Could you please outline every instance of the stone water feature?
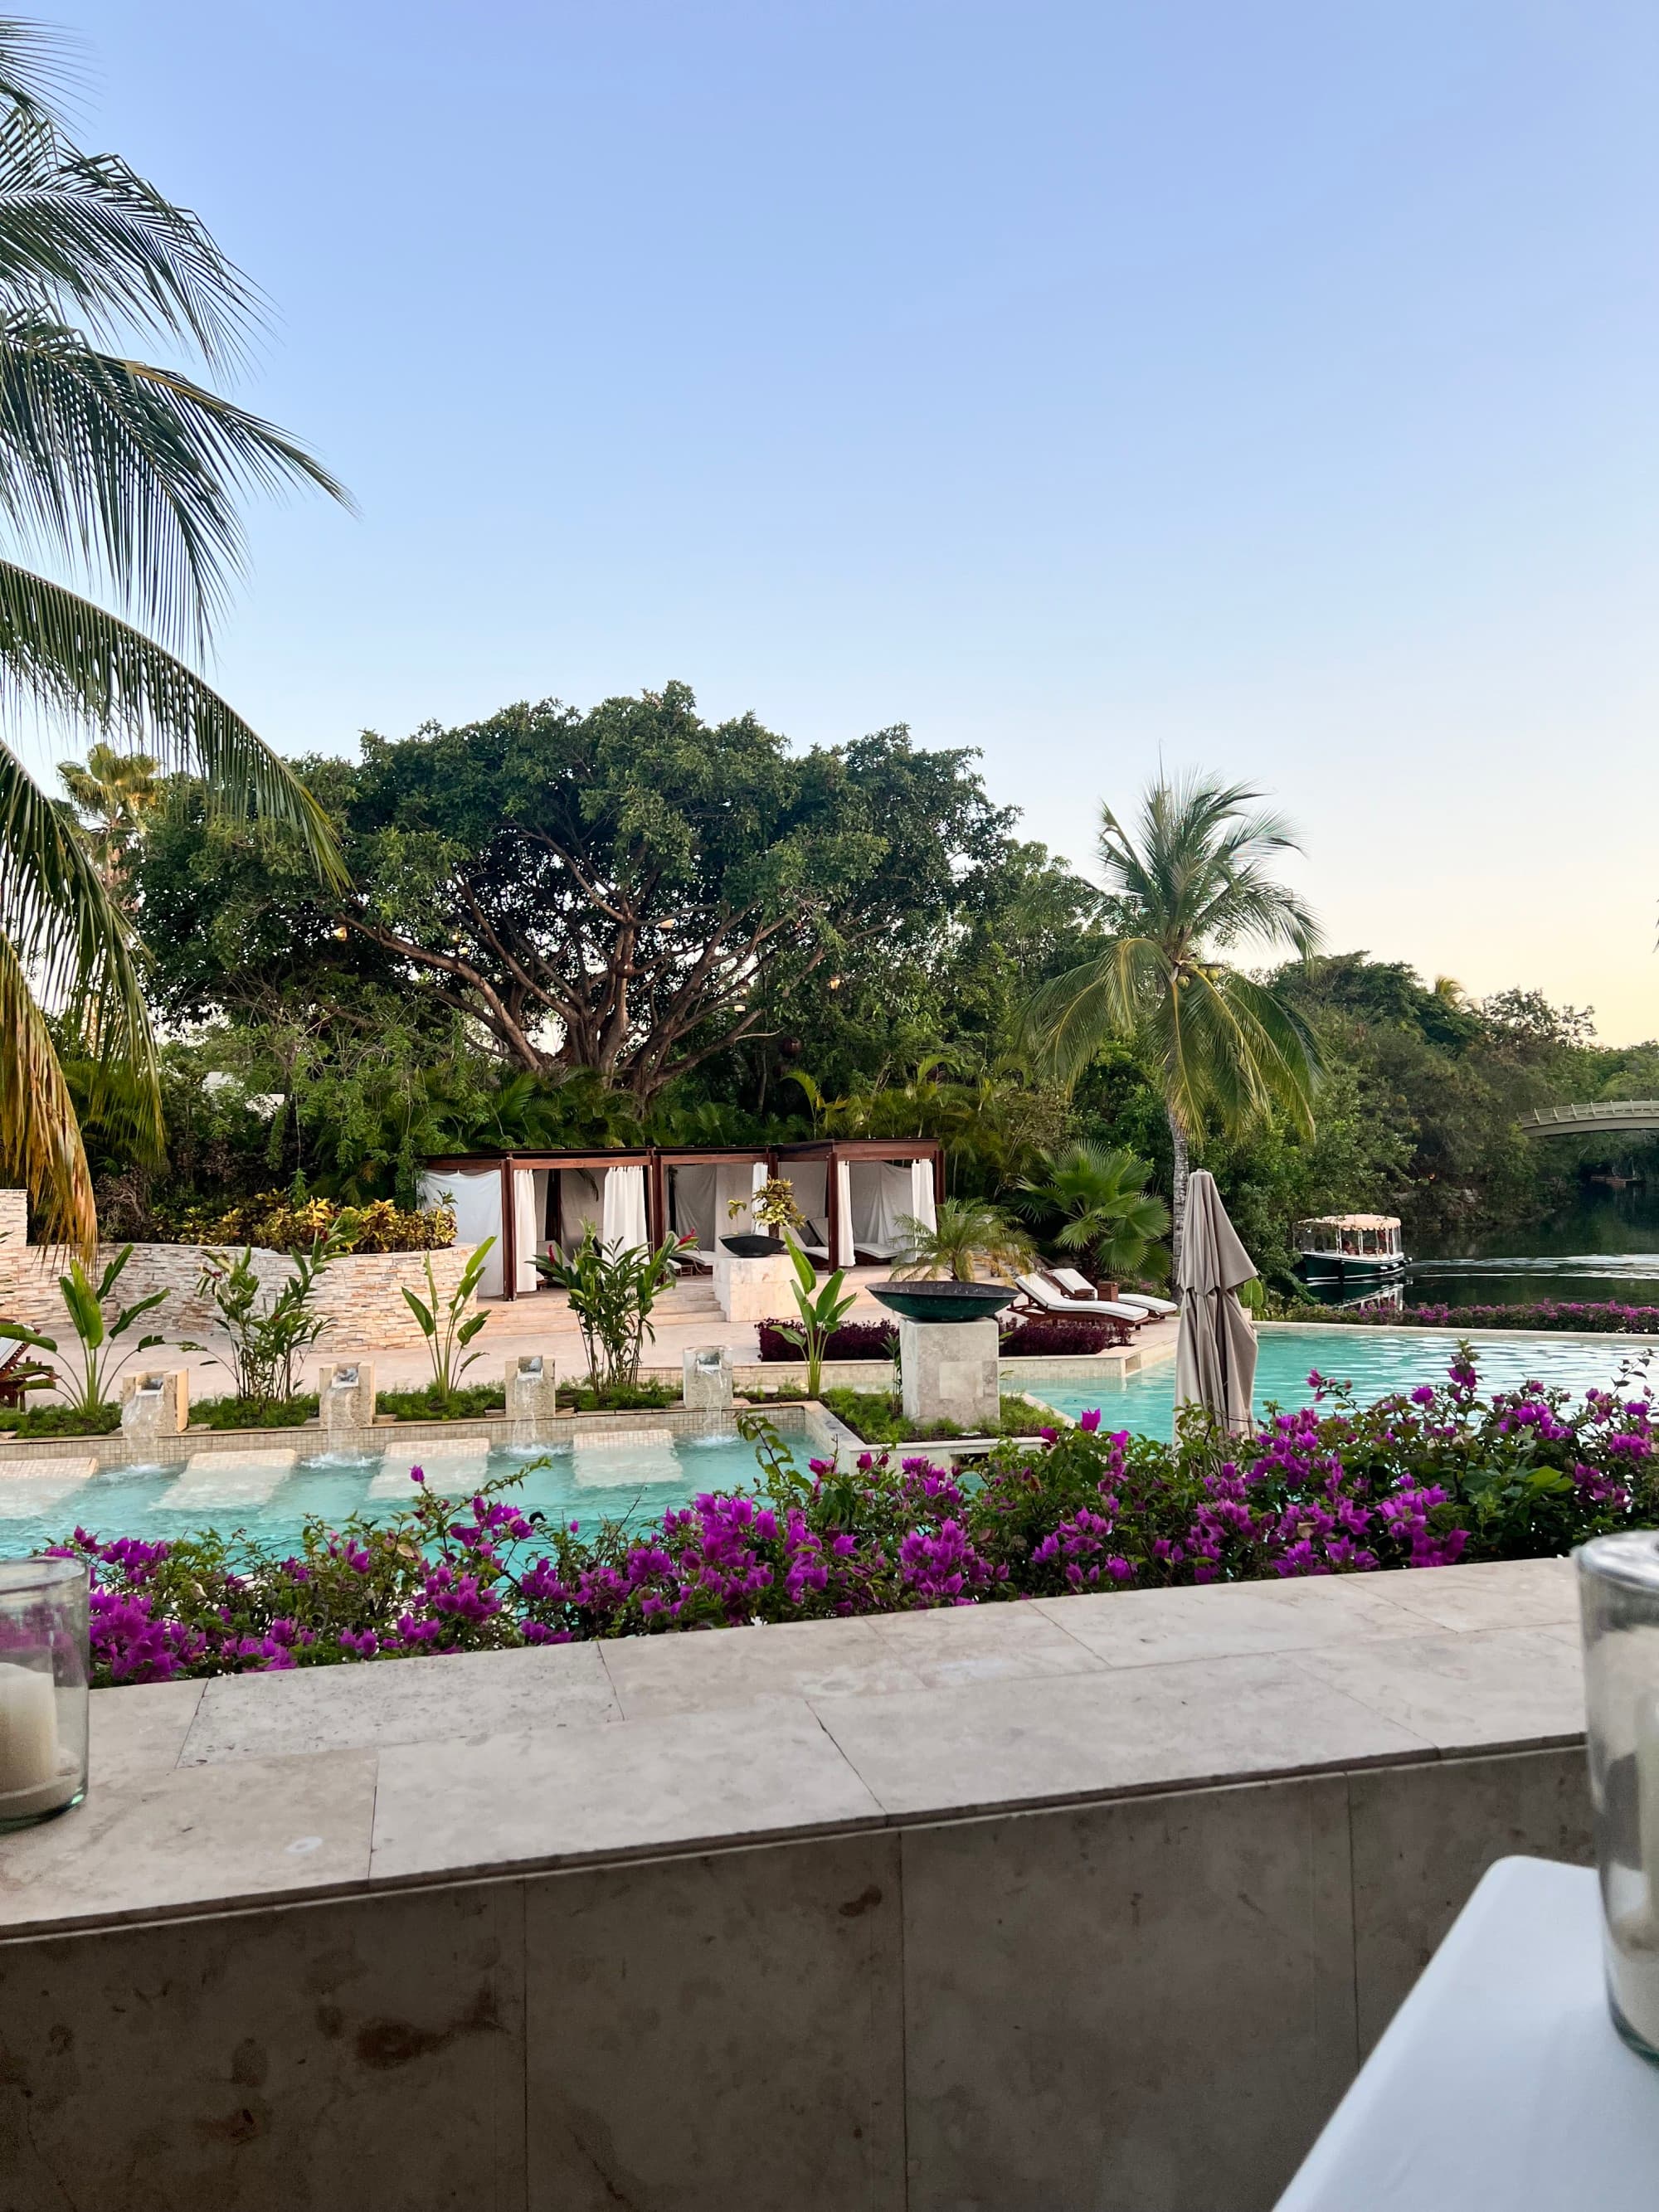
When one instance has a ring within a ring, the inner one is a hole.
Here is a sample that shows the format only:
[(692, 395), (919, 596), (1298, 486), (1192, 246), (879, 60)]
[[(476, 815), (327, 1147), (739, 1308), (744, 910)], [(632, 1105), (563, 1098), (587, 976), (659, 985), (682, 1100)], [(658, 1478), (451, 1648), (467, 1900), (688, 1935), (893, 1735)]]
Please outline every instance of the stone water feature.
[(893, 1280), (872, 1288), (872, 1296), (898, 1316), (902, 1413), (918, 1426), (945, 1422), (969, 1432), (995, 1432), (1000, 1419), (999, 1331), (995, 1316), (1013, 1300), (1013, 1290), (996, 1284)]

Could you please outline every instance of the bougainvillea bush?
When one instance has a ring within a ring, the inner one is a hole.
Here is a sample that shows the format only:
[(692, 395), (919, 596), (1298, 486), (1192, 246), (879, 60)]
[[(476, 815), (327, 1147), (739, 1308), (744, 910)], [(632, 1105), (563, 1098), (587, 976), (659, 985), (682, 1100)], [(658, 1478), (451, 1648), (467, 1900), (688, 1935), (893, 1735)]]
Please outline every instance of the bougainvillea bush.
[(1616, 1302), (1540, 1302), (1536, 1303), (1467, 1306), (1432, 1305), (1403, 1308), (1376, 1301), (1340, 1308), (1301, 1304), (1282, 1305), (1280, 1316), (1301, 1322), (1453, 1329), (1462, 1334), (1478, 1329), (1538, 1330), (1659, 1335), (1659, 1307), (1631, 1305)]
[(919, 1458), (865, 1454), (851, 1465), (796, 1462), (767, 1423), (755, 1419), (759, 1474), (751, 1491), (703, 1496), (647, 1525), (553, 1523), (515, 1502), (516, 1477), (489, 1484), (459, 1508), (412, 1478), (410, 1506), (391, 1522), (311, 1523), (292, 1556), (210, 1535), (154, 1545), (78, 1530), (60, 1549), (90, 1564), (95, 1678), (104, 1683), (419, 1655), (1099, 1591), (1556, 1554), (1595, 1533), (1659, 1518), (1654, 1404), (1644, 1385), (1590, 1391), (1577, 1401), (1534, 1383), (1483, 1399), (1467, 1347), (1441, 1382), (1362, 1407), (1315, 1375), (1316, 1404), (1269, 1419), (1255, 1438), (1232, 1441), (1190, 1416), (1176, 1444), (1106, 1431), (1097, 1413), (1031, 1445), (1004, 1445), (969, 1474)]

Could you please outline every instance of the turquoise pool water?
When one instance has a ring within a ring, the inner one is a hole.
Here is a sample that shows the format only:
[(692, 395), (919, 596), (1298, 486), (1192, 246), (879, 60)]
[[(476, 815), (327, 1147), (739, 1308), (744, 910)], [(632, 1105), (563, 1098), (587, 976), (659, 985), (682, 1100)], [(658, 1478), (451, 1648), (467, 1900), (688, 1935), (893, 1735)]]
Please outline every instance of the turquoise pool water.
[[(1317, 1326), (1306, 1328), (1267, 1328), (1261, 1333), (1255, 1395), (1258, 1414), (1270, 1400), (1290, 1410), (1313, 1401), (1307, 1377), (1314, 1369), (1332, 1380), (1350, 1382), (1364, 1402), (1443, 1377), (1459, 1341), (1454, 1333), (1422, 1330)], [(1577, 1391), (1612, 1382), (1626, 1367), (1643, 1375), (1640, 1345), (1539, 1334), (1523, 1339), (1497, 1337), (1476, 1345), (1476, 1364), (1484, 1390), (1509, 1389), (1530, 1379)], [(1114, 1383), (1032, 1383), (1030, 1392), (1069, 1415), (1098, 1406), (1108, 1425), (1168, 1438), (1173, 1427), (1174, 1361)]]
[(483, 1474), (525, 1474), (514, 1496), (525, 1510), (541, 1509), (552, 1521), (593, 1522), (606, 1518), (647, 1522), (702, 1490), (747, 1486), (758, 1472), (753, 1449), (734, 1434), (702, 1437), (638, 1437), (584, 1440), (581, 1445), (495, 1451), (446, 1465), (432, 1446), (401, 1463), (368, 1458), (302, 1458), (288, 1468), (237, 1468), (220, 1455), (199, 1455), (192, 1468), (144, 1467), (107, 1468), (84, 1480), (48, 1472), (27, 1475), (0, 1472), (0, 1558), (34, 1553), (80, 1524), (103, 1537), (135, 1536), (149, 1541), (215, 1528), (226, 1534), (240, 1527), (264, 1543), (292, 1544), (311, 1515), (338, 1522), (358, 1512), (379, 1517), (392, 1514), (409, 1492), (408, 1460), (417, 1456), (447, 1493), (470, 1495)]

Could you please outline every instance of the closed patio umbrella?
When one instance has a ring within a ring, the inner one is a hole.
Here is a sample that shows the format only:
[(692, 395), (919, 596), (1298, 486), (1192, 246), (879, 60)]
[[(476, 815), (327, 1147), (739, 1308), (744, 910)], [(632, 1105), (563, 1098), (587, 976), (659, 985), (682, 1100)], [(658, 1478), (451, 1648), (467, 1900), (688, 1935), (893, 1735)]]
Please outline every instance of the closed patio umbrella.
[(1201, 1403), (1231, 1433), (1248, 1436), (1253, 1430), (1252, 1395), (1257, 1354), (1256, 1332), (1237, 1297), (1237, 1288), (1257, 1272), (1231, 1222), (1212, 1176), (1200, 1169), (1188, 1178), (1178, 1275), (1180, 1305), (1175, 1394), (1176, 1413), (1185, 1403)]

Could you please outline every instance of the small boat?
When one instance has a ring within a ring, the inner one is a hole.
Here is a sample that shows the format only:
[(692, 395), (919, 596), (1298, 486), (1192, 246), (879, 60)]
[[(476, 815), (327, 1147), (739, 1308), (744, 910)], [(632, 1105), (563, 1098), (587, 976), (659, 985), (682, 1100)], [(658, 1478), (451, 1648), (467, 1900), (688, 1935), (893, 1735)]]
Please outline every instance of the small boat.
[(1409, 1263), (1402, 1248), (1400, 1218), (1364, 1213), (1354, 1213), (1314, 1218), (1297, 1224), (1296, 1237), (1301, 1271), (1310, 1278), (1371, 1280), (1401, 1273)]

